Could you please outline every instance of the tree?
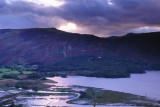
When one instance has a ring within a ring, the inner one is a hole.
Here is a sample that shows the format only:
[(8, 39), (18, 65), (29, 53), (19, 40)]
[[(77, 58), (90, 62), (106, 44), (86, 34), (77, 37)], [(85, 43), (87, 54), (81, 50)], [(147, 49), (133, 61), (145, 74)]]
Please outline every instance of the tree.
[(99, 90), (97, 89), (91, 88), (89, 88), (87, 89), (88, 95), (92, 100), (93, 106), (96, 107), (98, 99), (99, 98), (101, 97), (101, 94)]

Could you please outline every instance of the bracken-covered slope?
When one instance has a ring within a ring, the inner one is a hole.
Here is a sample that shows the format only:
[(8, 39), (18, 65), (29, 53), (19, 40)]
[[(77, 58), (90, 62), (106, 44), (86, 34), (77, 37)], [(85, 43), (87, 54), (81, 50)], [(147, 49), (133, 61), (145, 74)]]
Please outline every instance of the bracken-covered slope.
[(130, 34), (126, 36), (121, 37), (107, 38), (101, 38), (91, 35), (85, 35), (73, 33), (69, 33), (58, 30), (54, 28), (34, 28), (30, 29), (4, 29), (0, 30), (0, 63), (3, 64), (8, 64), (24, 62), (27, 63), (41, 63), (52, 64), (65, 58), (74, 56), (87, 55), (97, 55), (95, 56), (111, 55), (118, 59), (125, 60), (129, 60), (138, 62), (159, 63), (160, 61), (160, 33), (154, 33), (134, 34)]

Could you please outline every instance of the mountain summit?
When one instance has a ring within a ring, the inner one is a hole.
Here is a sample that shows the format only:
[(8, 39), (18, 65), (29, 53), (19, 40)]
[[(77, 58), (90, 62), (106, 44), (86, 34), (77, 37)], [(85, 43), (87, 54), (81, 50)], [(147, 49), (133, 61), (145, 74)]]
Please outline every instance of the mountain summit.
[(156, 63), (160, 63), (160, 32), (151, 33), (133, 34), (129, 36), (118, 37), (114, 38), (103, 38), (97, 37), (93, 35), (82, 34), (70, 33), (58, 30), (54, 28), (33, 28), (29, 29), (1, 29), (0, 32), (0, 63), (3, 64), (8, 64), (20, 62), (22, 61), (28, 63), (41, 63), (52, 64), (56, 62), (64, 59), (68, 57), (78, 56), (83, 55), (94, 55), (98, 57), (104, 56), (107, 55), (111, 55), (117, 59), (123, 60), (127, 60), (137, 62)]

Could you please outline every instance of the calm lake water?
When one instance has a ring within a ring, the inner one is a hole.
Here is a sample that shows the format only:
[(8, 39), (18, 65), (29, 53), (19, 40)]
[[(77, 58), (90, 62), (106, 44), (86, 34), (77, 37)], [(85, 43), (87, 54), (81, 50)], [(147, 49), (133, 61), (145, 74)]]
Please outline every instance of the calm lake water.
[[(55, 81), (59, 83), (47, 83), (45, 84), (50, 84), (51, 88), (50, 86), (49, 91), (38, 91), (38, 93), (64, 93), (62, 92), (54, 92), (52, 91), (54, 88), (61, 87), (65, 88), (74, 85), (90, 87), (102, 88), (108, 90), (118, 91), (122, 92), (135, 94), (145, 96), (156, 99), (159, 99), (160, 101), (160, 84), (159, 86), (160, 78), (160, 71), (147, 71), (147, 73), (143, 74), (132, 74), (130, 78), (108, 79), (106, 78), (86, 77), (82, 76), (69, 76), (66, 78), (57, 77), (49, 78), (48, 79)], [(61, 106), (72, 107), (92, 107), (92, 105), (87, 105), (67, 104), (66, 102), (72, 99), (78, 98), (72, 95), (59, 95), (39, 96), (27, 96), (19, 94), (19, 95), (14, 98), (12, 98), (16, 105), (17, 104), (23, 104), (24, 106), (25, 107), (41, 107), (52, 106), (57, 107)], [(0, 97), (16, 93), (20, 93), (22, 91), (8, 90), (9, 91), (0, 90)], [(86, 89), (84, 88), (76, 88), (79, 90), (83, 91)], [(102, 106), (96, 106), (99, 107), (110, 107), (113, 105), (109, 106), (104, 106), (106, 105)], [(80, 104), (85, 102), (81, 101), (77, 103)], [(128, 105), (127, 105), (126, 107), (132, 107)], [(120, 107), (125, 107), (123, 106), (117, 106)], [(79, 95), (78, 93), (75, 94)]]
[(57, 77), (49, 78), (50, 79), (59, 82), (55, 85), (59, 86), (62, 86), (66, 87), (68, 86), (75, 85), (91, 87), (101, 88), (109, 90), (118, 91), (122, 92), (135, 94), (150, 97), (148, 98), (160, 99), (160, 71), (147, 71), (147, 73), (143, 74), (133, 74), (132, 73), (131, 78), (123, 78), (115, 79), (99, 78), (93, 77), (75, 76), (69, 76), (66, 78)]

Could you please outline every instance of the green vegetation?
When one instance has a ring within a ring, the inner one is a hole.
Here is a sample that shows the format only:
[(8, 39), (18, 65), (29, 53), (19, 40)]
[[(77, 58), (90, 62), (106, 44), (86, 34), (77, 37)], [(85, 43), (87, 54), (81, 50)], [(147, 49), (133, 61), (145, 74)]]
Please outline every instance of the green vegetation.
[[(31, 74), (35, 72), (36, 68), (35, 68), (32, 66), (18, 65), (12, 66), (14, 65), (4, 65), (6, 66), (1, 66), (0, 71), (0, 79), (19, 79), (19, 75), (27, 75)], [(29, 71), (32, 70), (34, 71)]]
[[(0, 80), (3, 76), (10, 75), (16, 75), (20, 74), (20, 72), (15, 70), (11, 71), (13, 70), (6, 68), (0, 68)], [(11, 76), (11, 78), (12, 78), (12, 77)]]
[(37, 93), (33, 92), (29, 92), (27, 93), (22, 94), (28, 96), (34, 96), (32, 95), (37, 96), (48, 96), (52, 95), (57, 96), (62, 96), (67, 95), (65, 96), (72, 95), (77, 96), (73, 93)]
[(129, 77), (130, 75), (130, 73), (145, 73), (145, 71), (142, 65), (137, 63), (125, 61), (116, 60), (110, 56), (98, 57), (97, 56), (85, 55), (86, 56), (81, 56), (66, 58), (66, 59), (56, 63), (52, 65), (41, 65), (39, 66), (37, 71), (41, 72), (53, 72), (58, 75), (58, 74), (63, 73), (69, 74), (85, 76), (96, 77), (114, 78), (118, 78)]
[(10, 87), (1, 87), (1, 89), (6, 90), (12, 90), (21, 91), (21, 90), (16, 88)]
[[(0, 71), (0, 78), (1, 82), (0, 83), (0, 87), (4, 88), (5, 87), (16, 87), (18, 90), (18, 88), (29, 89), (37, 90), (41, 88), (43, 89), (43, 87), (48, 87), (42, 83), (45, 82), (45, 80), (48, 81), (45, 79), (43, 77), (43, 82), (38, 78), (37, 80), (32, 80), (27, 78), (29, 78), (29, 74), (30, 75), (33, 73), (35, 73), (35, 71), (29, 71), (29, 70), (33, 70), (33, 69), (35, 70), (35, 68), (31, 66), (18, 65), (12, 66), (14, 65), (4, 65), (6, 66), (1, 66)], [(23, 71), (24, 70), (26, 71)]]
[[(114, 59), (114, 58), (112, 55), (108, 54), (108, 55), (101, 57), (99, 57), (91, 55), (86, 55), (71, 57), (65, 59), (53, 64), (48, 65), (46, 64), (41, 63), (33, 64), (27, 64), (21, 59), (18, 60), (17, 65), (3, 65), (0, 69), (0, 79), (27, 79), (25, 78), (32, 79), (45, 79), (45, 77), (49, 77), (60, 76), (65, 78), (68, 75), (76, 75), (92, 77), (96, 77), (113, 78), (119, 78), (130, 77), (130, 74), (133, 73), (145, 73), (145, 69), (153, 68), (157, 68), (158, 69), (159, 65), (155, 65), (155, 64), (152, 65), (142, 64), (134, 62), (119, 60)], [(27, 77), (25, 76), (23, 75), (27, 75)]]
[(23, 71), (21, 72), (25, 75), (32, 74), (34, 72), (32, 71)]
[(145, 96), (140, 96), (127, 93), (120, 92), (107, 90), (104, 90), (92, 88), (87, 88), (87, 90), (85, 91), (81, 91), (80, 94), (81, 94), (79, 98), (74, 100), (69, 101), (66, 103), (75, 104), (77, 103), (75, 102), (82, 101), (88, 101), (83, 104), (88, 105), (93, 105), (95, 107), (96, 105), (100, 105), (115, 104), (125, 104), (125, 105), (127, 104), (135, 106), (139, 106), (152, 107), (160, 107), (158, 106), (160, 103), (158, 101), (144, 97)]
[(45, 89), (49, 87), (49, 86), (43, 83), (48, 82), (48, 80), (44, 80), (36, 79), (37, 80), (25, 79), (27, 80), (22, 80), (18, 81), (15, 85), (16, 88), (31, 89), (36, 90), (34, 91), (41, 90)]
[[(80, 97), (77, 99), (72, 100), (67, 102), (67, 103), (76, 104), (76, 102), (81, 101), (87, 101), (83, 104), (89, 105), (93, 105), (95, 107), (96, 107), (96, 105), (118, 104), (127, 104), (137, 106), (154, 107), (158, 107), (159, 103), (160, 105), (159, 101), (154, 100), (141, 96), (131, 94), (119, 92), (114, 91), (97, 89), (96, 88), (82, 87), (88, 89), (85, 91), (75, 91), (71, 89), (73, 88), (63, 88), (55, 87), (54, 89), (50, 90), (48, 89), (54, 85), (50, 86), (43, 83), (55, 83), (54, 81), (46, 80), (47, 79), (42, 80), (42, 78), (30, 79), (27, 76), (27, 78), (20, 80), (9, 80), (7, 79), (1, 80), (0, 85), (2, 90), (12, 90), (21, 91), (19, 92), (21, 93), (8, 95), (4, 97), (1, 97), (0, 100), (3, 99), (8, 99), (1, 102), (0, 101), (0, 105), (14, 104), (13, 101), (18, 95), (24, 95), (29, 97), (36, 96), (51, 96), (49, 95), (58, 96), (69, 96), (73, 97), (73, 96), (77, 97), (77, 93), (80, 93)], [(18, 88), (27, 89), (31, 89), (35, 91), (36, 92), (28, 92), (20, 89)], [(25, 75), (20, 75), (20, 74), (17, 76), (23, 76), (36, 75), (36, 73), (31, 73), (33, 74)], [(39, 92), (38, 91), (38, 90), (42, 90), (47, 91), (47, 93)], [(37, 74), (40, 75), (39, 71)], [(9, 88), (11, 87), (16, 87), (14, 88)], [(62, 92), (60, 93), (55, 93), (57, 92)], [(45, 73), (48, 75), (50, 74)], [(24, 105), (19, 105), (22, 106)], [(48, 73), (50, 73), (49, 71)]]
[(6, 68), (0, 68), (0, 71), (5, 72), (6, 71), (10, 71), (10, 69)]

